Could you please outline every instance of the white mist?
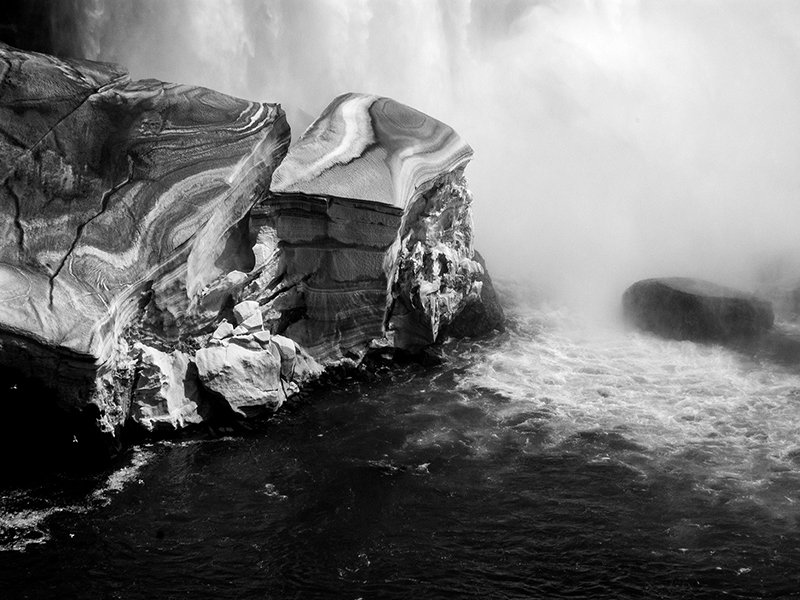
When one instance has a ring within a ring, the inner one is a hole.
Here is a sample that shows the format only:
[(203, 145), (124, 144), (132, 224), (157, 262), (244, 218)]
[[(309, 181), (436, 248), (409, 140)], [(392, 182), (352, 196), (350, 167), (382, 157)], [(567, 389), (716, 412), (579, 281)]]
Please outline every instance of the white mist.
[(566, 1), (290, 0), (144, 0), (127, 3), (99, 0), (76, 0), (61, 7), (78, 19), (81, 55), (126, 64), (136, 78), (150, 77), (203, 85), (245, 98), (283, 103), (296, 135), (340, 92), (367, 91), (393, 97), (451, 124), (477, 152), (467, 172), (474, 194), (477, 243), (494, 275), (529, 279), (541, 291), (603, 313), (616, 306), (624, 288), (638, 278), (681, 275), (702, 277), (750, 289), (768, 280), (800, 278), (800, 3), (792, 0), (661, 1), (653, 0)]

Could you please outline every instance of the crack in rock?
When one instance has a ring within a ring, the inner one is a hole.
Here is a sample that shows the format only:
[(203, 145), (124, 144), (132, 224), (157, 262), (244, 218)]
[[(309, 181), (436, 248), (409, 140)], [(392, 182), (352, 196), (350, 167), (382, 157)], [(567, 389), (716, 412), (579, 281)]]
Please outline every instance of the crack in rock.
[(54, 272), (49, 278), (49, 302), (51, 308), (53, 305), (55, 280), (62, 270), (66, 263), (73, 253), (81, 239), (85, 227), (104, 214), (108, 207), (111, 197), (121, 189), (133, 181), (134, 162), (131, 157), (127, 154), (128, 164), (128, 174), (124, 180), (103, 193), (100, 210), (86, 221), (78, 225), (75, 237), (68, 250), (62, 258)]

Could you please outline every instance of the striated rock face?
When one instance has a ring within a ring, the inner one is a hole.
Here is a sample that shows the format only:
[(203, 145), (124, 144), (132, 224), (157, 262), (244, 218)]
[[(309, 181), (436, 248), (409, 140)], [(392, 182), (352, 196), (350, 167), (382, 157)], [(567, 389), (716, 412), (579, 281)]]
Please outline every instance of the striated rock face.
[(300, 138), (274, 175), (271, 190), (274, 194), (290, 193), (364, 200), (405, 210), (418, 195), (420, 186), (433, 181), (441, 175), (464, 167), (472, 156), (472, 149), (448, 126), (414, 109), (387, 98), (364, 94), (348, 93), (337, 97)]
[[(450, 321), (471, 299), (480, 299), (482, 266), (473, 259), (471, 197), (463, 173), (473, 151), (450, 127), (424, 114), (386, 98), (360, 94), (345, 94), (334, 101), (301, 137), (274, 174), (269, 196), (259, 203), (251, 212), (251, 236), (254, 240), (255, 280), (245, 289), (243, 297), (262, 297), (262, 312), (271, 329), (285, 333), (321, 361), (333, 361), (345, 357), (359, 358), (372, 340), (386, 338), (388, 345), (413, 350), (435, 342), (443, 325)], [(503, 320), (498, 304), (498, 318), (484, 325), (489, 331)]]
[(686, 278), (663, 278), (639, 281), (627, 289), (623, 296), (623, 311), (626, 318), (637, 327), (671, 339), (703, 341), (726, 341), (756, 336), (773, 326), (774, 316), (771, 304), (752, 295), (702, 280)]
[(174, 338), (199, 330), (219, 312), (213, 297), (206, 303), (207, 290), (233, 268), (248, 269), (253, 262), (242, 223), (259, 192), (267, 188), (272, 171), (285, 153), (289, 131), (280, 107), (235, 99), (210, 90), (149, 80), (133, 82), (121, 67), (24, 53), (0, 44), (0, 229), (0, 362), (30, 374), (42, 375), (63, 401), (78, 406), (93, 402), (103, 409), (109, 429), (125, 418), (131, 386), (125, 331), (146, 308), (148, 322), (161, 338)]
[(178, 429), (222, 415), (223, 419), (274, 410), (328, 365), (357, 363), (371, 347), (417, 350), (447, 335), (475, 336), (502, 325), (503, 315), (483, 264), (473, 249), (471, 198), (463, 172), (473, 151), (449, 126), (387, 98), (350, 93), (335, 99), (288, 153), (289, 130), (280, 106), (235, 99), (210, 90), (150, 80), (131, 81), (122, 67), (25, 53), (0, 44), (0, 292), (0, 365), (44, 382), (63, 407), (91, 408), (101, 431), (113, 433), (129, 421), (150, 432)]

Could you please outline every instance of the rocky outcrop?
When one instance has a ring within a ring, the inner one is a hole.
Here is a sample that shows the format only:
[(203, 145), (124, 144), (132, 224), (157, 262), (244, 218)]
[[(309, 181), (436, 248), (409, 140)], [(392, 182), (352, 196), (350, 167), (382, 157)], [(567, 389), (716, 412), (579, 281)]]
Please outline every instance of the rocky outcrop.
[[(424, 114), (386, 98), (360, 94), (345, 94), (334, 101), (301, 137), (274, 174), (269, 196), (255, 206), (251, 214), (251, 235), (254, 240), (255, 280), (245, 288), (243, 298), (262, 298), (262, 312), (271, 329), (283, 332), (321, 361), (333, 361), (348, 357), (359, 359), (373, 340), (382, 339), (390, 346), (414, 350), (434, 342), (444, 326), (471, 301), (480, 298), (482, 266), (473, 257), (471, 197), (463, 173), (473, 151), (450, 127)], [(478, 334), (502, 323), (502, 312), (495, 303), (495, 318), (466, 333)]]
[(756, 336), (772, 327), (774, 316), (771, 304), (750, 294), (702, 280), (686, 278), (663, 278), (639, 281), (628, 288), (623, 294), (623, 312), (627, 320), (639, 328), (671, 339), (703, 341), (731, 341)]
[(290, 135), (281, 106), (237, 100), (210, 90), (152, 80), (131, 81), (122, 67), (21, 52), (0, 44), (0, 254), (0, 365), (42, 381), (65, 407), (93, 407), (101, 430), (112, 433), (128, 420), (151, 432), (178, 429), (222, 413), (244, 416), (275, 409), (328, 365), (357, 364), (371, 347), (417, 350), (447, 335), (476, 335), (501, 325), (503, 316), (484, 266), (473, 250), (471, 196), (463, 173), (473, 151), (449, 126), (387, 98), (357, 94), (339, 96), (286, 154)]
[(168, 340), (195, 333), (216, 317), (219, 307), (207, 292), (233, 268), (248, 269), (253, 259), (242, 224), (257, 194), (265, 188), (289, 141), (289, 131), (280, 107), (235, 99), (206, 89), (153, 81), (131, 81), (123, 69), (114, 65), (59, 59), (0, 46), (0, 177), (0, 362), (44, 379), (64, 403), (79, 406), (91, 403), (101, 407), (104, 426), (110, 430), (127, 416), (133, 376), (130, 349), (124, 334), (146, 309), (145, 328)]

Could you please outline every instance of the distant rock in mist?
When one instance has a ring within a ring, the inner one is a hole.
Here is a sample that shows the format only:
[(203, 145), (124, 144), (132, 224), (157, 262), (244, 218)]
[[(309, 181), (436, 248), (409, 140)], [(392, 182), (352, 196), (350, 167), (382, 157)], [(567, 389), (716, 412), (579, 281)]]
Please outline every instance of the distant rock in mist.
[[(327, 366), (359, 363), (373, 348), (417, 351), (447, 335), (472, 336), (500, 327), (504, 318), (484, 268), (473, 250), (471, 198), (463, 173), (473, 151), (449, 126), (390, 99), (350, 93), (335, 99), (286, 155), (291, 135), (281, 106), (240, 100), (210, 90), (152, 80), (131, 81), (123, 67), (19, 51), (0, 43), (0, 107), (1, 223), (0, 273), (0, 366), (43, 383), (61, 408), (87, 413), (113, 443), (123, 425), (132, 421), (147, 430), (174, 430), (225, 414), (242, 416), (277, 407)], [(458, 318), (468, 307), (470, 319)]]
[(622, 302), (625, 319), (639, 328), (672, 339), (683, 340), (729, 342), (755, 337), (773, 327), (774, 315), (771, 303), (750, 294), (702, 280), (689, 278), (659, 278), (643, 280), (635, 283), (624, 292)]

